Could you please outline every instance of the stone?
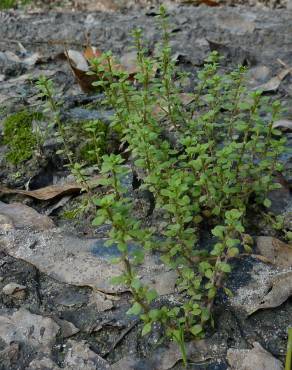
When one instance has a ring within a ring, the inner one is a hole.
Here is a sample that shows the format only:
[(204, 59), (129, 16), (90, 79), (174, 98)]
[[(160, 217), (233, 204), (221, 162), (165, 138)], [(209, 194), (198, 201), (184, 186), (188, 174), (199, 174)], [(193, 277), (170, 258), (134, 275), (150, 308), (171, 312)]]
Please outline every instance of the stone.
[[(37, 269), (58, 281), (78, 286), (88, 286), (94, 289), (94, 291), (100, 291), (104, 293), (117, 293), (124, 292), (129, 289), (125, 286), (111, 284), (111, 278), (120, 275), (123, 271), (123, 267), (121, 263), (117, 264), (112, 264), (112, 258), (119, 256), (120, 252), (116, 246), (109, 247), (105, 246), (106, 239), (81, 238), (64, 232), (60, 229), (55, 229), (32, 233), (31, 231), (17, 230), (7, 235), (0, 240), (0, 245), (2, 244), (6, 253), (16, 258), (22, 259), (37, 267)], [(146, 254), (144, 263), (139, 266), (138, 273), (144, 283), (159, 280), (162, 273), (166, 273), (166, 267), (160, 261), (158, 256)], [(138, 248), (136, 245), (129, 245), (129, 249), (134, 250)], [(170, 286), (167, 287), (169, 292)]]
[(26, 287), (26, 286), (15, 283), (12, 282), (4, 286), (4, 287), (2, 290), (4, 294), (9, 296), (13, 296), (14, 298), (21, 299), (25, 298), (26, 292), (25, 293)]
[(57, 370), (62, 369), (56, 365), (51, 359), (47, 357), (44, 357), (40, 359), (35, 359), (24, 369), (27, 370)]
[(95, 369), (103, 370), (110, 369), (110, 365), (101, 357), (91, 350), (88, 345), (84, 340), (77, 342), (72, 340), (68, 340), (67, 345), (69, 348), (64, 360), (65, 370), (78, 370), (76, 369), (84, 370), (97, 370)]
[[(52, 220), (48, 217), (40, 214), (32, 208), (20, 203), (15, 203), (7, 204), (3, 202), (0, 202), (0, 215), (2, 220), (6, 220), (2, 225), (9, 225), (4, 227), (10, 229), (13, 227), (16, 229), (30, 228), (36, 230), (45, 230), (53, 228), (54, 224)], [(1, 230), (1, 224), (0, 227)]]
[(283, 370), (283, 365), (279, 360), (275, 358), (268, 352), (258, 343), (254, 341), (252, 349), (229, 349), (227, 353), (227, 359), (231, 367), (231, 370), (268, 370), (266, 369), (275, 370)]
[(60, 328), (55, 322), (55, 321), (50, 318), (30, 313), (27, 309), (21, 308), (21, 309), (10, 314), (4, 314), (0, 316), (0, 337), (8, 346), (12, 342), (21, 342), (31, 346), (37, 350), (45, 353), (49, 353), (56, 340), (56, 336)]
[(80, 331), (74, 324), (66, 320), (55, 318), (54, 317), (54, 321), (60, 326), (62, 337), (66, 338), (70, 337), (74, 335)]

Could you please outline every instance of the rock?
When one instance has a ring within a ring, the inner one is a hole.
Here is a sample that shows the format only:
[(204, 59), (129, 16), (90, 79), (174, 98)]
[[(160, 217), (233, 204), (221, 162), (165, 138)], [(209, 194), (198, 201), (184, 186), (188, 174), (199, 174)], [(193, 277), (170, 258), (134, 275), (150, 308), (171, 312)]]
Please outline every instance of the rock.
[[(118, 286), (114, 286), (109, 282), (113, 276), (120, 275), (122, 271), (122, 265), (114, 265), (110, 262), (111, 254), (104, 245), (104, 240), (92, 239), (84, 239), (69, 235), (57, 229), (32, 234), (31, 232), (18, 231), (6, 236), (3, 243), (7, 253), (16, 258), (20, 258), (36, 266), (40, 271), (61, 282), (79, 286), (88, 286), (104, 292), (113, 293), (124, 290), (124, 289)], [(93, 256), (92, 249), (98, 245), (102, 251), (99, 256)]]
[(4, 286), (4, 287), (2, 290), (4, 294), (11, 296), (18, 299), (24, 299), (26, 294), (25, 292), (26, 288), (26, 286), (15, 283), (12, 282)]
[(25, 309), (21, 308), (20, 310), (10, 314), (5, 314), (0, 316), (0, 338), (8, 345), (14, 341), (25, 343), (33, 347), (37, 350), (45, 353), (49, 353), (53, 344), (55, 343), (56, 338), (55, 338), (60, 328), (51, 318), (45, 317), (31, 313)]
[(3, 350), (1, 351), (0, 352), (0, 369), (9, 369), (14, 368), (15, 365), (20, 365), (19, 359), (20, 355), (20, 347), (18, 343), (13, 342)]
[(258, 343), (254, 341), (253, 346), (254, 348), (250, 350), (242, 349), (229, 349), (227, 353), (227, 359), (231, 367), (231, 370), (283, 370), (283, 365), (279, 360), (275, 358), (268, 352)]
[(265, 257), (271, 263), (278, 267), (287, 268), (292, 268), (292, 245), (287, 244), (275, 238), (267, 236), (261, 236), (257, 238), (257, 249), (261, 255)]
[(0, 214), (0, 231), (5, 232), (6, 232), (13, 229), (14, 228), (14, 224), (12, 218), (6, 215), (2, 214)]
[(42, 359), (35, 359), (31, 362), (30, 362), (29, 366), (24, 369), (26, 370), (57, 370), (62, 369), (56, 365), (51, 359), (47, 357), (43, 357)]
[(62, 337), (66, 338), (70, 337), (74, 335), (80, 331), (74, 324), (66, 320), (55, 318), (54, 319), (54, 320), (59, 326), (61, 330), (61, 333)]
[[(65, 233), (60, 229), (56, 229), (33, 233), (28, 231), (18, 230), (8, 234), (1, 241), (7, 254), (24, 260), (37, 267), (38, 270), (61, 282), (79, 286), (88, 286), (92, 288), (96, 291), (100, 291), (104, 293), (117, 293), (127, 291), (128, 287), (111, 284), (111, 278), (121, 274), (123, 270), (122, 264), (112, 264), (112, 258), (119, 256), (120, 252), (116, 246), (109, 247), (105, 246), (106, 239), (98, 239), (80, 238), (76, 236)], [(138, 269), (138, 273), (144, 282), (158, 281), (160, 275), (166, 272), (166, 268), (160, 261), (158, 256), (147, 255), (145, 257), (145, 261)], [(134, 245), (128, 246), (133, 250), (138, 247)], [(169, 285), (167, 289), (169, 291), (171, 287)]]
[(228, 14), (224, 13), (226, 14), (218, 14), (217, 17), (216, 21), (215, 21), (219, 28), (228, 30), (228, 32), (232, 32), (234, 34), (238, 35), (242, 35), (248, 33), (253, 33), (254, 29), (255, 29), (256, 25), (254, 22), (256, 16), (251, 13), (239, 14), (234, 13), (232, 14)]
[(69, 290), (65, 290), (65, 291), (60, 292), (60, 294), (54, 298), (54, 303), (58, 305), (61, 305), (67, 307), (73, 307), (77, 308), (83, 305), (88, 303), (88, 299), (87, 295), (77, 292)]
[(32, 208), (27, 206), (20, 203), (15, 203), (7, 204), (3, 202), (0, 202), (0, 215), (2, 220), (6, 220), (4, 225), (11, 225), (4, 227), (10, 229), (13, 227), (16, 229), (30, 228), (36, 230), (45, 230), (53, 228), (54, 224), (52, 220), (48, 217), (40, 214)]
[(107, 299), (107, 296), (104, 295), (99, 292), (92, 292), (92, 293), (89, 300), (89, 304), (94, 304), (92, 305), (96, 306), (97, 311), (100, 312), (108, 310), (112, 308), (113, 308), (113, 303), (111, 299)]
[(176, 281), (177, 279), (177, 275), (175, 271), (165, 271), (167, 272), (163, 272), (154, 278), (152, 280), (149, 284), (151, 286), (156, 290), (159, 295), (166, 295), (174, 293)]
[(101, 357), (91, 350), (84, 340), (78, 342), (70, 340), (66, 343), (69, 347), (68, 352), (64, 359), (64, 363), (66, 370), (78, 370), (103, 370), (110, 369), (110, 367), (106, 360)]

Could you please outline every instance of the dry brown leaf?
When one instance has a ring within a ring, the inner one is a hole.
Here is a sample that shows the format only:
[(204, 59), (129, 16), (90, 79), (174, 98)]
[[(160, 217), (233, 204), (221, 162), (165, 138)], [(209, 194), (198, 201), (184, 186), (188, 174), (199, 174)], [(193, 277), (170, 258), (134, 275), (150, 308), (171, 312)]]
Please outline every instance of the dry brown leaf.
[(101, 57), (102, 53), (100, 50), (95, 47), (91, 46), (87, 46), (83, 53), (83, 55), (86, 59), (88, 61), (92, 60), (92, 59)]
[[(96, 48), (92, 46), (87, 46), (83, 53), (75, 50), (69, 50), (65, 52), (69, 63), (75, 77), (82, 90), (86, 93), (94, 92), (97, 89), (91, 84), (99, 79), (97, 75), (87, 75), (90, 70), (90, 64), (91, 60), (102, 55), (102, 52)], [(132, 80), (134, 76), (138, 71), (136, 64), (136, 57), (134, 62), (134, 57), (132, 53), (128, 53), (121, 58), (123, 62), (120, 64), (116, 63), (112, 57), (112, 60), (114, 69), (120, 71), (126, 71), (129, 75), (129, 79)], [(107, 62), (102, 63), (106, 71), (107, 67)]]
[(250, 315), (261, 309), (274, 308), (279, 306), (287, 300), (292, 294), (292, 271), (288, 271), (290, 272), (280, 274), (275, 276), (271, 281), (270, 289), (267, 293), (261, 300), (254, 308), (247, 313)]
[(195, 5), (204, 4), (208, 6), (215, 7), (213, 6), (218, 6), (220, 5), (219, 2), (212, 0), (182, 0), (182, 3), (187, 4), (193, 4)]
[(199, 2), (208, 6), (215, 7), (213, 6), (218, 6), (220, 5), (217, 1), (211, 0), (200, 0)]
[(281, 83), (281, 82), (288, 74), (292, 72), (292, 68), (290, 67), (288, 68), (286, 68), (278, 73), (278, 75), (271, 78), (269, 81), (254, 88), (253, 90), (262, 90), (263, 92), (276, 91), (279, 87)]
[[(20, 194), (34, 198), (40, 200), (44, 200), (44, 201), (53, 199), (57, 197), (80, 192), (83, 188), (82, 184), (72, 183), (69, 183), (61, 185), (52, 185), (35, 190), (31, 190), (11, 189), (4, 187), (0, 187), (0, 193), (7, 194)], [(93, 188), (99, 185), (98, 181), (101, 177), (97, 175), (88, 181), (89, 188)]]
[(288, 268), (292, 267), (292, 245), (287, 244), (275, 238), (267, 236), (261, 236), (257, 238), (257, 248), (260, 254), (269, 261), (279, 267)]
[(87, 74), (89, 70), (89, 66), (86, 59), (83, 54), (77, 51), (73, 50), (69, 50), (65, 52), (70, 66), (77, 81), (83, 92), (88, 93), (95, 91), (95, 87), (91, 84), (97, 80), (97, 76)]
[(15, 189), (11, 189), (3, 187), (0, 187), (0, 193), (7, 194), (20, 194), (34, 198), (40, 200), (49, 200), (53, 199), (57, 197), (80, 192), (82, 188), (82, 186), (77, 184), (66, 184), (62, 185), (53, 185), (45, 187), (40, 189), (28, 191), (27, 190)]

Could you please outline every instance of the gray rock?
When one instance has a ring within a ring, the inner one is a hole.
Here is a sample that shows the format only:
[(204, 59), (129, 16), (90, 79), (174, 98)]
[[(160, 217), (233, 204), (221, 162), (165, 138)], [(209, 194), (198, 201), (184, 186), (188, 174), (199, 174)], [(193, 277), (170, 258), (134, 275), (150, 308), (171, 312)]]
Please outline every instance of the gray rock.
[[(96, 290), (108, 293), (116, 293), (129, 290), (124, 286), (114, 285), (110, 282), (111, 278), (121, 274), (123, 270), (122, 264), (111, 264), (112, 258), (119, 256), (120, 252), (116, 246), (109, 247), (105, 246), (106, 239), (87, 239), (67, 234), (58, 228), (40, 232), (34, 232), (23, 230), (16, 230), (6, 235), (2, 242), (6, 252), (13, 257), (22, 259), (36, 266), (40, 271), (61, 282), (79, 286), (88, 286)], [(166, 272), (166, 267), (159, 261), (159, 257), (146, 254), (145, 261), (139, 268), (138, 273), (144, 282), (150, 283), (159, 281), (161, 274)], [(128, 247), (133, 250), (139, 246), (131, 245)], [(168, 292), (174, 284), (172, 279), (171, 284), (167, 289)]]
[(69, 347), (68, 351), (65, 357), (64, 362), (66, 370), (103, 370), (110, 369), (110, 365), (102, 358), (90, 349), (89, 348), (85, 341), (81, 341), (77, 342), (70, 339), (67, 343)]
[(18, 299), (22, 299), (25, 297), (26, 293), (25, 294), (26, 286), (15, 283), (12, 282), (4, 286), (4, 287), (2, 290), (4, 294), (11, 296)]
[(35, 359), (24, 369), (27, 370), (57, 370), (62, 369), (56, 365), (51, 359), (47, 357), (44, 357), (40, 359)]
[(54, 342), (55, 344), (56, 336), (60, 328), (51, 318), (33, 314), (22, 308), (20, 310), (10, 314), (5, 314), (0, 316), (0, 337), (8, 346), (12, 342), (21, 342), (29, 345), (36, 349), (45, 353), (49, 353)]
[(54, 227), (53, 221), (49, 217), (40, 214), (32, 208), (20, 203), (15, 203), (7, 204), (3, 202), (0, 202), (0, 215), (3, 221), (3, 225), (9, 225), (4, 227), (7, 229), (11, 229), (12, 226), (17, 229), (30, 228), (37, 230), (46, 230)]
[(267, 369), (274, 370), (283, 370), (283, 365), (279, 360), (275, 358), (268, 352), (258, 343), (254, 341), (253, 346), (254, 348), (250, 350), (242, 349), (229, 349), (227, 353), (227, 357), (228, 361), (231, 366), (231, 370), (269, 370)]

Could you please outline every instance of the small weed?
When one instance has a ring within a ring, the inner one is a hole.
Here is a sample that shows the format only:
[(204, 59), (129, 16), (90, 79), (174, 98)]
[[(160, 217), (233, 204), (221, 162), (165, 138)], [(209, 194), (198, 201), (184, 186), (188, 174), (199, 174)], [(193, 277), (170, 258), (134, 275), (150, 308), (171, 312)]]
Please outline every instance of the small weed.
[[(193, 337), (204, 338), (206, 326), (213, 325), (212, 309), (218, 290), (224, 290), (227, 295), (232, 293), (224, 287), (224, 278), (232, 269), (229, 260), (239, 254), (242, 249), (251, 250), (252, 238), (245, 233), (246, 213), (251, 201), (261, 207), (270, 207), (269, 191), (279, 187), (273, 175), (282, 168), (277, 159), (284, 149), (285, 140), (279, 137), (281, 133), (273, 128), (273, 123), (278, 119), (281, 106), (279, 101), (271, 102), (262, 96), (260, 91), (248, 92), (245, 86), (245, 68), (240, 66), (230, 73), (223, 74), (219, 72), (219, 55), (214, 51), (206, 61), (204, 67), (198, 74), (199, 82), (191, 96), (191, 103), (185, 105), (181, 97), (180, 80), (186, 76), (180, 74), (171, 58), (171, 50), (169, 44), (168, 22), (165, 10), (162, 6), (159, 19), (162, 31), (160, 54), (157, 59), (151, 58), (143, 43), (141, 30), (135, 30), (133, 35), (137, 52), (137, 63), (139, 70), (135, 77), (137, 84), (132, 84), (127, 73), (116, 69), (112, 54), (108, 52), (92, 61), (92, 70), (100, 79), (94, 84), (103, 88), (107, 97), (107, 103), (113, 107), (116, 113), (112, 125), (119, 129), (136, 168), (141, 176), (142, 188), (150, 191), (155, 199), (155, 208), (163, 212), (163, 219), (159, 227), (143, 227), (141, 221), (133, 216), (134, 205), (122, 180), (129, 170), (120, 154), (104, 155), (101, 170), (103, 177), (101, 183), (112, 190), (102, 198), (95, 200), (98, 210), (93, 225), (111, 224), (107, 245), (116, 244), (121, 254), (119, 260), (124, 266), (124, 273), (113, 281), (127, 285), (133, 294), (133, 305), (127, 313), (140, 316), (144, 324), (142, 335), (149, 334), (155, 322), (164, 326), (165, 335), (179, 344), (185, 365), (187, 361), (185, 341)], [(163, 263), (177, 272), (177, 286), (181, 303), (175, 307), (152, 307), (157, 295), (153, 289), (142, 283), (137, 273), (137, 265), (143, 262), (144, 254), (151, 250), (159, 252)], [(209, 225), (215, 244), (210, 252), (201, 249), (199, 241), (199, 230), (202, 223)], [(133, 253), (127, 248), (130, 241), (141, 247)]]

